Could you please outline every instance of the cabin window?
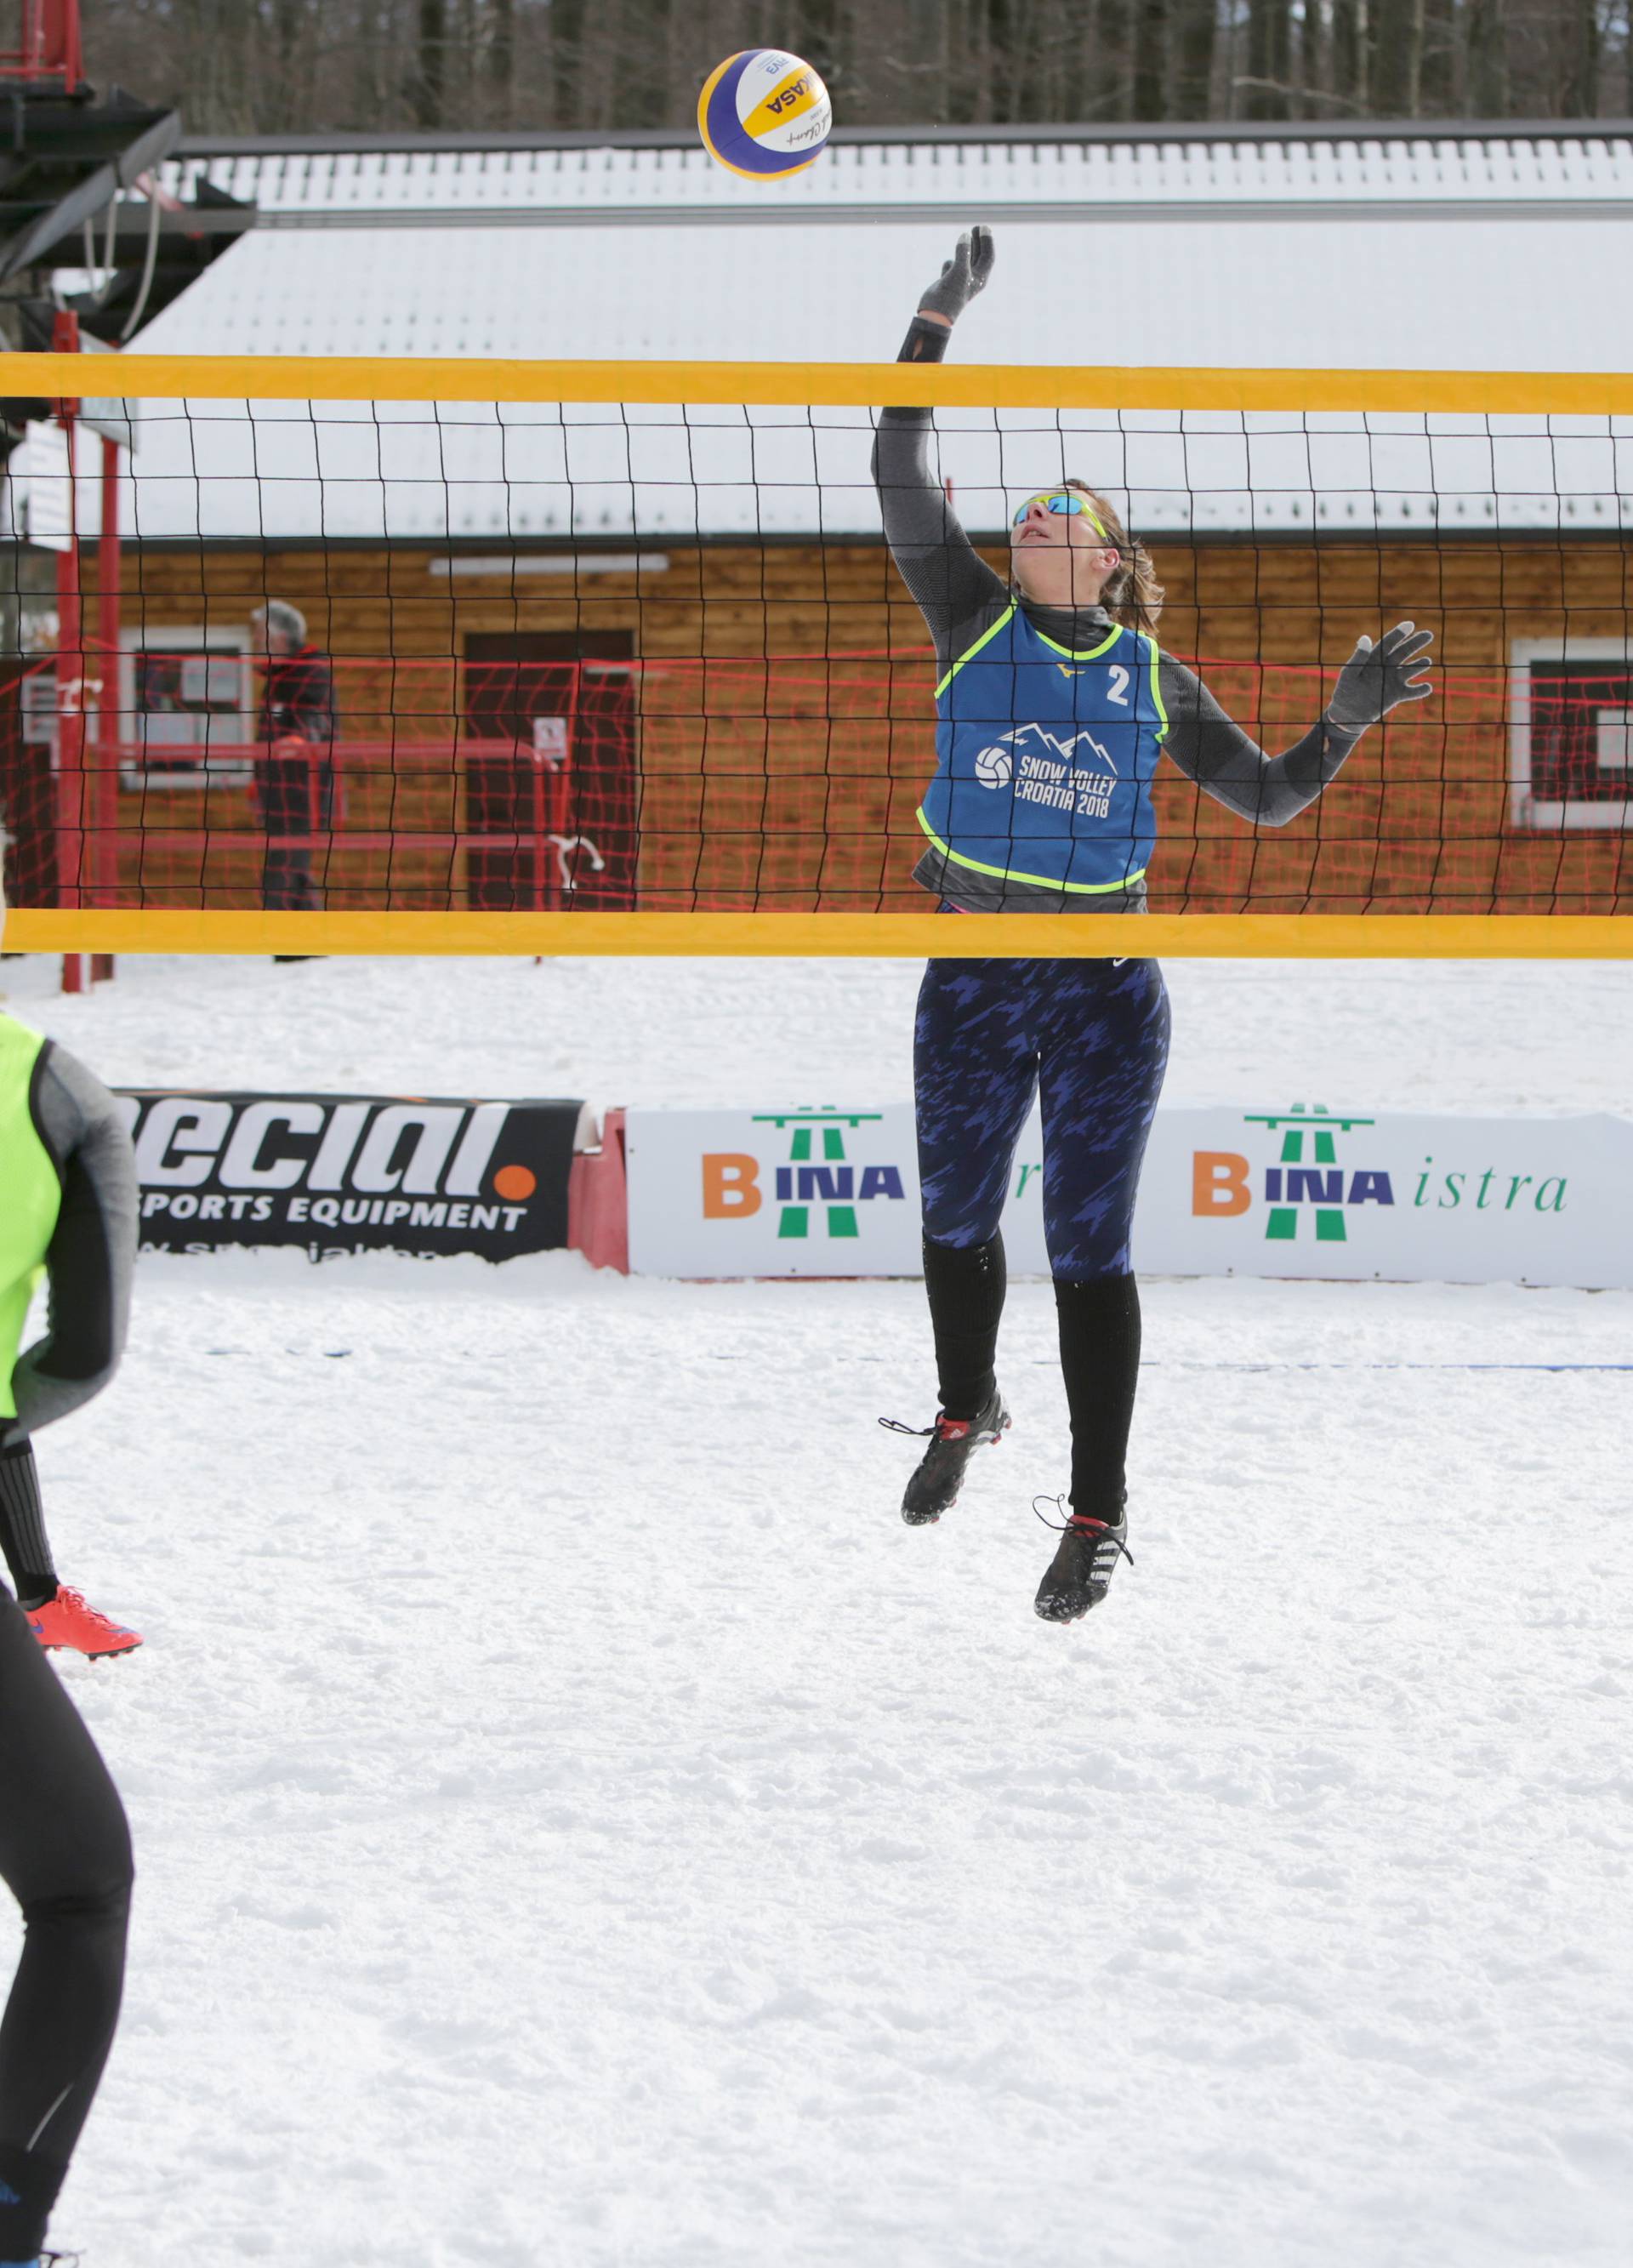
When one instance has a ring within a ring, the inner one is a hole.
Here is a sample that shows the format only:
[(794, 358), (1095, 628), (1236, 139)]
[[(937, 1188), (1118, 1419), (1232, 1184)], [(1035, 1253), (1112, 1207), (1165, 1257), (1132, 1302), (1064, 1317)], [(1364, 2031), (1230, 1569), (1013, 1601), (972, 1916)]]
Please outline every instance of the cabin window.
[(1512, 825), (1535, 832), (1580, 829), (1627, 830), (1633, 823), (1633, 644), (1625, 638), (1570, 637), (1515, 642), (1512, 651), (1510, 807)]

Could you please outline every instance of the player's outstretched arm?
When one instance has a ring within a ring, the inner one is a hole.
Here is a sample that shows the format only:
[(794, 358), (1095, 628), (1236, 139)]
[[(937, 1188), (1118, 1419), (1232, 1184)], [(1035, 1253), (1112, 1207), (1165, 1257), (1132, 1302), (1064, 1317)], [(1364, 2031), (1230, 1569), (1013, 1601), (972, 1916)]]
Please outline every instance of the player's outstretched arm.
[[(917, 319), (950, 328), (989, 281), (996, 261), (996, 248), (991, 229), (980, 223), (960, 235), (953, 255), (943, 263), (939, 276), (920, 296)], [(923, 356), (904, 354), (901, 359), (924, 359)]]
[(1341, 672), (1324, 716), (1293, 747), (1272, 759), (1226, 713), (1189, 668), (1165, 655), (1161, 662), (1162, 688), (1172, 726), (1165, 745), (1178, 768), (1220, 803), (1256, 825), (1282, 827), (1310, 806), (1330, 783), (1364, 733), (1398, 705), (1426, 698), (1433, 688), (1426, 672), (1432, 634), (1407, 621), (1394, 626), (1376, 643), (1364, 635)]
[[(961, 526), (943, 485), (931, 468), (929, 443), (933, 423), (929, 409), (894, 408), (881, 410), (872, 468), (880, 500), (885, 532), (895, 562), (944, 658), (960, 626), (1005, 589), (1002, 579), (979, 557)], [(996, 257), (991, 231), (978, 225), (960, 236), (953, 255), (922, 294), (898, 361), (938, 362), (944, 358), (953, 325), (989, 279)]]
[(18, 1359), (13, 1381), (19, 1429), (32, 1433), (92, 1399), (114, 1374), (125, 1344), (137, 1233), (138, 1193), (132, 1145), (111, 1094), (77, 1060), (53, 1043), (41, 1067), (36, 1104), (40, 1130), (63, 1175), (63, 1196), (57, 1223), (48, 1254), (48, 1312), (47, 1333)]

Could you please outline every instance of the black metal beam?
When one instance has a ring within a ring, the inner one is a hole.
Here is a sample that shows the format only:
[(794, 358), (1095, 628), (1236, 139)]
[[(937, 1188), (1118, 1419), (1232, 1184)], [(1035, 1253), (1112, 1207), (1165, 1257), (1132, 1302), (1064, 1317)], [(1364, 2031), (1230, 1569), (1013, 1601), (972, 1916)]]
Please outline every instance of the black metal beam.
[(14, 98), (12, 109), (14, 132), (11, 150), (0, 149), (0, 214), (10, 232), (0, 242), (0, 284), (39, 262), (64, 239), (79, 232), (86, 221), (106, 211), (119, 194), (173, 151), (181, 138), (179, 114), (137, 104), (115, 88), (104, 104), (88, 105), (52, 98)]

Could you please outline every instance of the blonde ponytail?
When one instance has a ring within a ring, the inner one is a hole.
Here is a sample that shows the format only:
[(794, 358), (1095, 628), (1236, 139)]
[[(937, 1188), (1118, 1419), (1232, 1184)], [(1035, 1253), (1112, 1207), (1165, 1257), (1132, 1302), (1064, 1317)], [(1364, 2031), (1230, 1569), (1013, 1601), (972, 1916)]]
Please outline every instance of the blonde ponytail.
[(1102, 588), (1100, 604), (1113, 619), (1152, 638), (1164, 600), (1164, 587), (1157, 578), (1151, 556), (1137, 539), (1129, 535), (1117, 514), (1102, 496), (1078, 479), (1068, 478), (1063, 486), (1084, 497), (1091, 504), (1110, 544), (1121, 552), (1120, 563)]

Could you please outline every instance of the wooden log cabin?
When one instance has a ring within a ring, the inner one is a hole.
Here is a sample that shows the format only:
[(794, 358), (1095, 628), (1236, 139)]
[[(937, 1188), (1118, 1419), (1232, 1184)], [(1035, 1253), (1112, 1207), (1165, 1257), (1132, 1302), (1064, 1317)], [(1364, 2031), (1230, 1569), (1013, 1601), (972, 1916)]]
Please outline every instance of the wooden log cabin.
[[(923, 844), (914, 814), (934, 759), (933, 667), (921, 622), (881, 545), (789, 543), (656, 549), (638, 571), (616, 553), (555, 553), (574, 573), (466, 572), (424, 548), (136, 549), (125, 554), (120, 887), (150, 903), (254, 903), (261, 854), (238, 744), (254, 730), (249, 615), (269, 596), (297, 605), (335, 668), (341, 802), (322, 865), (330, 905), (420, 907), (558, 904), (569, 880), (581, 904), (864, 909), (917, 903), (909, 873)], [(1154, 902), (1204, 909), (1616, 912), (1633, 895), (1623, 830), (1525, 824), (1514, 771), (1516, 643), (1578, 659), (1533, 706), (1555, 770), (1599, 786), (1594, 720), (1606, 707), (1627, 711), (1628, 545), (1588, 540), (1157, 543), (1164, 647), (1198, 662), (1222, 703), (1275, 749), (1313, 722), (1357, 631), (1407, 616), (1436, 630), (1438, 696), (1365, 740), (1335, 792), (1286, 831), (1256, 833), (1165, 769)], [(139, 657), (214, 654), (220, 714), (195, 745), (211, 758), (210, 783), (179, 788), (168, 743), (146, 743), (137, 767)], [(569, 761), (555, 784), (548, 759), (563, 746)]]

